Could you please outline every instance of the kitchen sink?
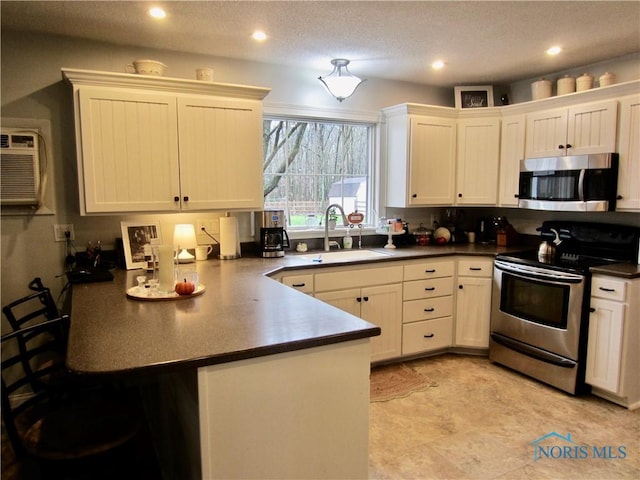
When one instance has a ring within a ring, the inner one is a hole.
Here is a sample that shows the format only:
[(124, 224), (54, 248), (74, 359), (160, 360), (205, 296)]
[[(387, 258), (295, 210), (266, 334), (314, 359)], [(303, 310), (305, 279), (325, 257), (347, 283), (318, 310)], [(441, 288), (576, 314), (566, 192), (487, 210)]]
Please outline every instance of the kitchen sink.
[(389, 253), (363, 249), (357, 249), (355, 250), (346, 250), (327, 252), (319, 252), (297, 256), (299, 259), (311, 262), (320, 263), (347, 262), (352, 261), (372, 259), (391, 256)]

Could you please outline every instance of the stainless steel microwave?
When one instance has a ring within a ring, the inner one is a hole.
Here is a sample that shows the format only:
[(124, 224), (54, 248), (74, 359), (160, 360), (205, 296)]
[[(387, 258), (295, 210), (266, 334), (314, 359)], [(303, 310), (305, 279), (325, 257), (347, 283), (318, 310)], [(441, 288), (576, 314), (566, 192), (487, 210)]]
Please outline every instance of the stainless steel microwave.
[(560, 211), (575, 211), (594, 212), (615, 210), (617, 194), (618, 168), (618, 154), (614, 153), (524, 159), (520, 161), (518, 204), (520, 208)]

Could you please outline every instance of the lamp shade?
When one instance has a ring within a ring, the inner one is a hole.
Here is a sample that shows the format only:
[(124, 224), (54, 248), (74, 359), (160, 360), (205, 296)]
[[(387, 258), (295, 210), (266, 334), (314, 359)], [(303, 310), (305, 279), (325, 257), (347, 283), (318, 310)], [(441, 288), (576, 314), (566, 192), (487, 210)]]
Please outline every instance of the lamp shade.
[(329, 92), (340, 102), (352, 95), (360, 84), (366, 81), (350, 73), (347, 67), (350, 61), (346, 59), (334, 59), (330, 62), (334, 67), (333, 71), (327, 76), (318, 78), (325, 86)]
[(178, 259), (179, 262), (187, 262), (194, 261), (195, 257), (186, 250), (189, 249), (194, 249), (197, 245), (195, 230), (194, 226), (191, 224), (176, 224), (174, 230), (173, 244), (179, 248)]

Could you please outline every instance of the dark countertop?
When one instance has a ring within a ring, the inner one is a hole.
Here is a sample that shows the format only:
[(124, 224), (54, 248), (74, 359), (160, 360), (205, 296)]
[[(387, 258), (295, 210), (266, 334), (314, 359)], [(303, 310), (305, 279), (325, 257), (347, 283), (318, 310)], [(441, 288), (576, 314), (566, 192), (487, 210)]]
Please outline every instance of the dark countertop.
[(591, 267), (590, 270), (593, 273), (603, 274), (622, 278), (629, 279), (640, 278), (640, 265), (634, 264), (620, 263), (618, 264), (606, 265), (595, 267)]
[[(292, 351), (380, 335), (379, 327), (279, 283), (265, 276), (280, 271), (302, 269), (320, 269), (339, 265), (373, 263), (457, 255), (494, 256), (498, 253), (520, 250), (524, 247), (497, 247), (493, 245), (459, 244), (446, 246), (413, 247), (393, 249), (372, 249), (389, 254), (381, 258), (354, 262), (313, 263), (292, 252), (280, 259), (249, 257), (233, 260), (211, 260), (194, 263), (206, 291), (200, 296), (172, 301), (143, 301), (126, 298), (126, 289), (136, 285), (136, 276), (144, 274), (142, 270), (114, 271), (115, 281), (74, 285), (72, 299), (72, 319), (67, 357), (68, 367), (78, 374), (97, 374), (133, 373), (176, 368), (193, 368)], [(613, 274), (612, 270), (601, 273)]]

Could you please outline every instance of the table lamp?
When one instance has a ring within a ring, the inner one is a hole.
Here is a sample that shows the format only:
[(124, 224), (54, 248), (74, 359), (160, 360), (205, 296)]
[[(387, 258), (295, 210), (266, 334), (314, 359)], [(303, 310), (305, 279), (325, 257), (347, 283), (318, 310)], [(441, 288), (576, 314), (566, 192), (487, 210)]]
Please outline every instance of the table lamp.
[(191, 224), (175, 224), (173, 243), (179, 250), (177, 257), (179, 263), (189, 263), (195, 261), (195, 256), (188, 252), (187, 249), (194, 249), (197, 245), (195, 230), (194, 226)]

